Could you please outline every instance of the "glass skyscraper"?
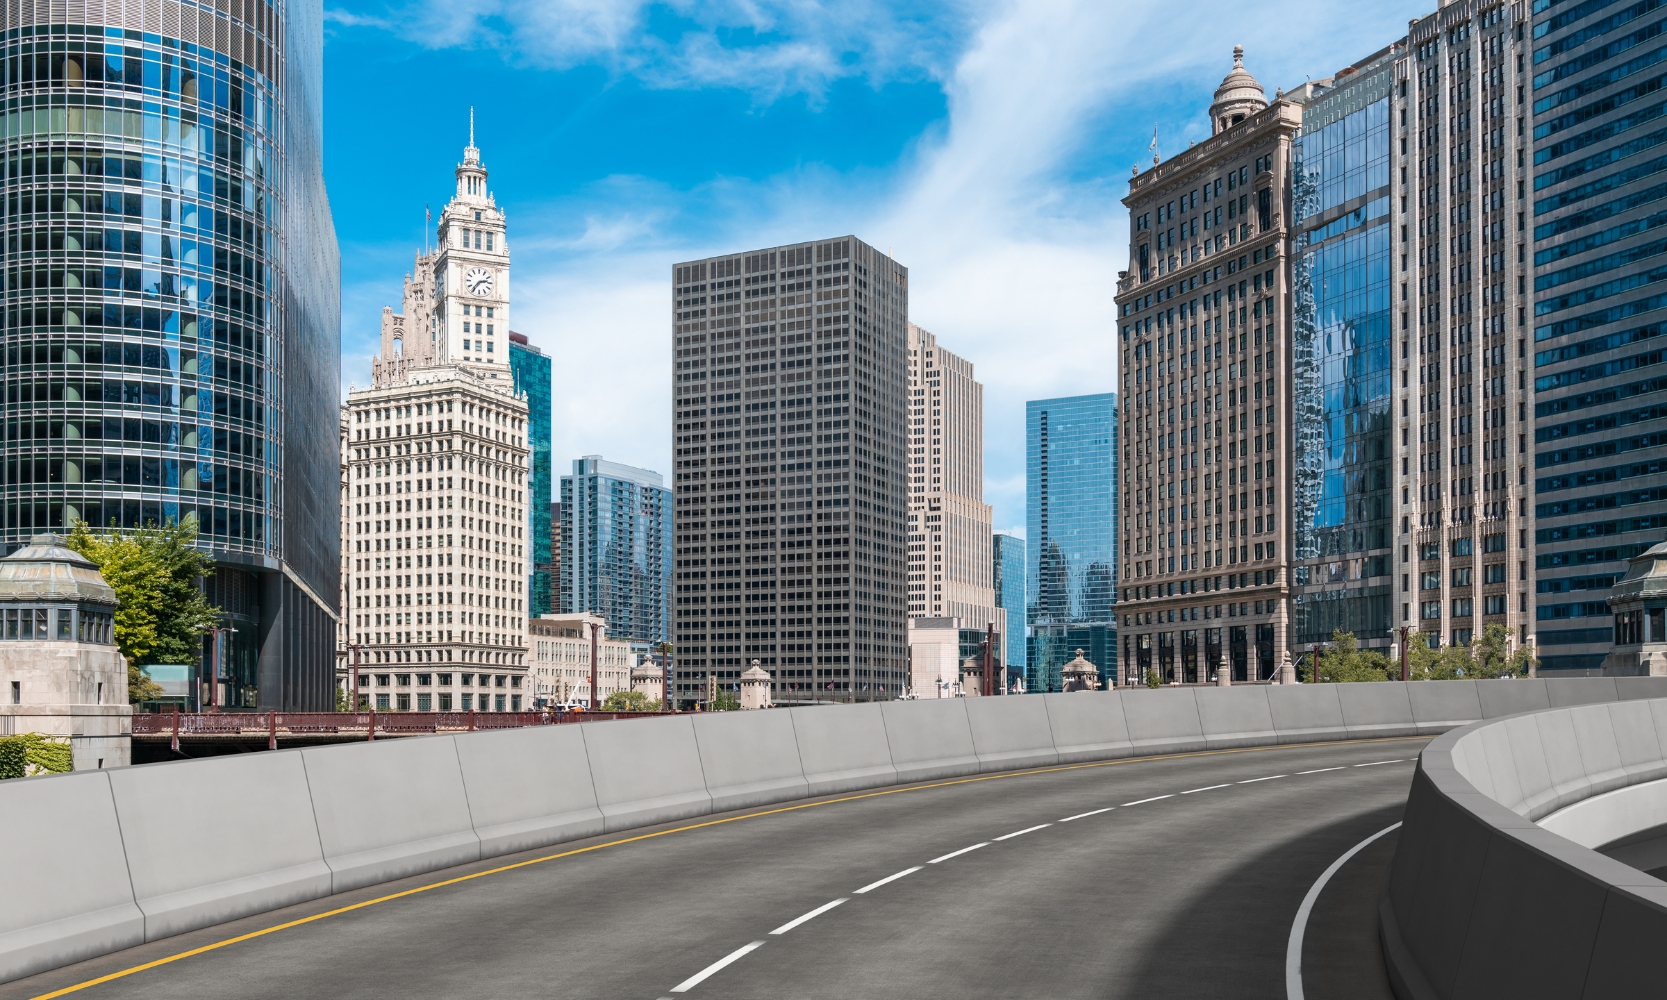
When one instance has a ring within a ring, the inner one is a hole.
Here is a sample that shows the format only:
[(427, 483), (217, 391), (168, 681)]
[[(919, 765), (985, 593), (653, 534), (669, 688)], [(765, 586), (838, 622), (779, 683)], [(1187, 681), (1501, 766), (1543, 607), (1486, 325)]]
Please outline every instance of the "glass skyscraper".
[(1117, 573), (1117, 393), (1108, 393), (1028, 402), (1026, 409), (1027, 455), (1027, 619), (1031, 629), (1025, 688), (1029, 692), (1060, 691), (1060, 669), (1075, 655), (1071, 630), (1083, 633), (1081, 626), (1098, 625), (1105, 653), (1083, 647), (1105, 677), (1115, 676), (1115, 622), (1113, 611)]
[(672, 564), (672, 495), (659, 473), (602, 460), (601, 456), (587, 456), (574, 461), (572, 474), (561, 477), (561, 545), (560, 611), (564, 614), (596, 612), (606, 619), (610, 636), (630, 640), (635, 648), (644, 650), (669, 639), (669, 601)]
[(37, 531), (64, 531), (76, 522), (131, 527), (195, 517), (217, 567), (206, 589), (238, 631), (226, 636), (220, 704), (232, 707), (308, 710), (333, 708), (333, 623), (339, 591), (339, 258), (322, 172), (322, 14), (318, 4), (249, 4), (227, 12), (172, 3), (120, 6), (73, 4), (32, 8), (43, 23), (20, 23), (15, 5), (5, 21), (5, 131), (5, 546), (16, 549)]
[(1002, 533), (992, 535), (992, 573), (996, 604), (1006, 611), (1007, 628), (1004, 644), (1007, 655), (1006, 664), (1010, 679), (1024, 674), (1027, 662), (1026, 623), (1025, 605), (1026, 599), (1026, 555), (1024, 539)]
[[(1630, 558), (1667, 536), (1667, 378), (1660, 375), (1667, 269), (1658, 262), (1667, 249), (1667, 132), (1663, 124), (1663, 24), (1655, 6), (1537, 1), (1533, 5), (1530, 80), (1533, 284), (1533, 436), (1536, 610), (1541, 671), (1598, 672), (1612, 639), (1612, 619), (1605, 601)], [(1524, 111), (1519, 85), (1514, 112), (1519, 128)]]
[[(1397, 51), (1389, 50), (1376, 62), (1367, 64), (1303, 107), (1303, 129), (1294, 146), (1292, 202), (1298, 228), (1293, 280), (1294, 500), (1291, 645), (1300, 648), (1330, 640), (1336, 628), (1354, 633), (1364, 646), (1388, 647), (1392, 623), (1392, 501), (1390, 475), (1393, 391), (1392, 362), (1390, 179), (1390, 107)], [(1272, 668), (1271, 654), (1258, 660), (1262, 675)]]
[(528, 518), (530, 569), (527, 594), (529, 618), (551, 613), (556, 609), (556, 600), (551, 528), (552, 473), (551, 444), (552, 397), (551, 392), (552, 367), (550, 358), (528, 343), (526, 336), (511, 331), (508, 347), (510, 364), (515, 391), (525, 396), (528, 407), (528, 442), (530, 449), (530, 465), (528, 483)]

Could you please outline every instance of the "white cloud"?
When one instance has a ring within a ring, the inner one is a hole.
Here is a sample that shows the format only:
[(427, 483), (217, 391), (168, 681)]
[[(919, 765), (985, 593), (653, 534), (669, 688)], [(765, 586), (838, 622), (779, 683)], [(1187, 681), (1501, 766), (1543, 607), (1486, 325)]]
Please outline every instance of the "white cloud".
[(952, 63), (960, 32), (976, 20), (955, 3), (932, 4), (919, 16), (885, 0), (607, 0), (413, 0), (376, 16), (333, 8), (325, 17), (340, 28), (373, 28), (393, 32), (408, 41), (434, 50), (456, 47), (493, 50), (520, 66), (562, 69), (593, 62), (657, 88), (731, 88), (751, 92), (765, 102), (793, 92), (819, 98), (830, 84), (844, 78), (863, 78), (875, 83), (902, 77), (932, 77)]
[[(999, 524), (1024, 525), (1024, 400), (1115, 390), (1115, 276), (1126, 258), (1125, 171), (1144, 162), (1154, 120), (1165, 156), (1209, 134), (1204, 110), (1239, 41), (1247, 47), (1247, 65), (1268, 89), (1326, 75), (1396, 39), (1422, 4), (1192, 4), (1179, 9), (1132, 3), (1021, 2), (952, 9), (950, 22), (927, 25), (878, 4), (676, 2), (668, 7), (694, 26), (670, 39), (643, 35), (643, 3), (430, 2), (389, 14), (401, 34), (433, 29), (425, 44), (501, 47), (515, 59), (548, 66), (593, 60), (664, 86), (748, 86), (763, 95), (816, 88), (839, 76), (920, 71), (942, 80), (950, 111), (892, 170), (842, 175), (814, 164), (763, 180), (714, 179), (692, 191), (673, 191), (640, 178), (609, 178), (514, 222), (516, 326), (556, 359), (554, 449), (557, 471), (584, 453), (670, 472), (669, 267), (677, 260), (851, 232), (895, 256), (911, 269), (911, 314), (949, 349), (972, 360), (986, 388), (986, 494)], [(767, 36), (742, 54), (724, 39), (737, 28)]]

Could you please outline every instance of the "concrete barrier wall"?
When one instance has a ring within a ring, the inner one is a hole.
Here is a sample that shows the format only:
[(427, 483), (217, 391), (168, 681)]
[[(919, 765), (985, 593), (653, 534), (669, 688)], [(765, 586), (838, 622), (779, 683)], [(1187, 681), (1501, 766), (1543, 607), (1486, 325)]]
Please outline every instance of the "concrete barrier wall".
[(301, 752), (294, 750), (248, 756), (208, 758), (192, 769), (191, 782), (179, 782), (176, 768), (155, 765), (107, 770), (122, 829), (122, 836), (136, 902), (145, 915), (145, 940), (152, 940), (328, 894), (332, 887), (331, 871), (324, 859)]
[[(1483, 710), (1524, 709), (1524, 713), (1472, 724), (1439, 736), (1421, 753), (1380, 913), (1380, 928), (1392, 983), (1401, 1000), (1455, 1000), (1470, 997), (1620, 998), (1659, 994), (1667, 975), (1667, 884), (1617, 860), (1630, 852), (1645, 860), (1656, 857), (1667, 826), (1667, 678), (1590, 679), (1475, 685)], [(1591, 849), (1620, 844), (1612, 858)]]
[[(1473, 721), (1534, 708), (1589, 705), (1623, 714), (1608, 728), (1598, 714), (1575, 716), (1544, 739), (1595, 762), (1579, 775), (1562, 766), (1494, 768), (1513, 754), (1510, 732), (1491, 726), (1458, 754), (1489, 790), (1548, 811), (1588, 793), (1654, 775), (1667, 741), (1667, 703), (1627, 702), (1667, 696), (1667, 679), (1625, 679), (1160, 689), (808, 707), (763, 712), (671, 717), (405, 739), (208, 759), (0, 783), (0, 857), (15, 859), (7, 869), (8, 906), (0, 914), (0, 981), (297, 901), (486, 858), (720, 811), (1006, 769), (1333, 739), (1438, 733)], [(1541, 738), (1532, 726), (1516, 741)]]

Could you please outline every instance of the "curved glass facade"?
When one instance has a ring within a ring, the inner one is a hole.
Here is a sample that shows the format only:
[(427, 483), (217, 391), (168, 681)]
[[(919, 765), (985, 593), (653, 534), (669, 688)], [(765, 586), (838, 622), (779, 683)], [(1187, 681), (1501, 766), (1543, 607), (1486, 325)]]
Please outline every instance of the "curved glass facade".
[(210, 586), (240, 629), (224, 656), (222, 704), (266, 708), (329, 707), (332, 689), (329, 615), (338, 589), (335, 418), (339, 365), (339, 265), (321, 173), (321, 17), (318, 8), (252, 3), (239, 7), (247, 22), (168, 0), (155, 25), (6, 24), (0, 73), (4, 82), (3, 323), (5, 372), (4, 543), (13, 548), (41, 530), (66, 530), (74, 521), (131, 527), (195, 517), (219, 568)]

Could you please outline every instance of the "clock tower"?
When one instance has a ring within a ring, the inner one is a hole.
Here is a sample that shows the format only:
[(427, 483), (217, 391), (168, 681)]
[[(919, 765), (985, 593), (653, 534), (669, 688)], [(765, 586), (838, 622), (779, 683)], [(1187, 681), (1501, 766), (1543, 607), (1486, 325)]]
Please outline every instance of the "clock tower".
[(456, 193), (440, 214), (434, 264), (434, 303), (430, 321), (436, 361), (463, 366), (486, 378), (509, 379), (509, 257), (504, 216), (487, 187), (487, 173), (474, 142), (473, 114), (471, 109), (470, 141), (456, 170)]

